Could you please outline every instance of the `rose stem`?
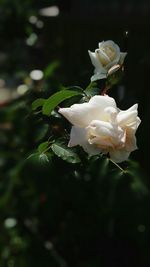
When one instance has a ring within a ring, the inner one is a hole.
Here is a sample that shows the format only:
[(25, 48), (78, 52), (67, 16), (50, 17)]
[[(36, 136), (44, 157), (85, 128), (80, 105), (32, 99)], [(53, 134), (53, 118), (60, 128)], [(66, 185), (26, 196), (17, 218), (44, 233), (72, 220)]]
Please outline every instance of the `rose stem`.
[(109, 88), (107, 87), (106, 87), (102, 90), (101, 95), (105, 96), (103, 95), (106, 95), (106, 93)]
[(125, 172), (127, 171), (122, 168), (115, 162), (111, 159), (109, 157), (109, 161), (110, 161), (117, 167), (124, 173), (127, 173)]

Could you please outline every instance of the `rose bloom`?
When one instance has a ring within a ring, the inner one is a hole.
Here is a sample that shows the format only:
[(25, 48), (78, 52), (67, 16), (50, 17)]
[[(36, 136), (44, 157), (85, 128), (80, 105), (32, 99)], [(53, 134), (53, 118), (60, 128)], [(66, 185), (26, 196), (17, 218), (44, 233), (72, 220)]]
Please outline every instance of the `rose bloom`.
[(97, 80), (106, 78), (109, 73), (111, 73), (111, 74), (118, 70), (119, 67), (123, 64), (125, 57), (128, 54), (126, 53), (120, 52), (120, 49), (118, 45), (112, 41), (110, 40), (106, 41), (104, 41), (99, 43), (99, 48), (95, 50), (95, 52), (88, 51), (91, 59), (91, 61), (95, 68), (94, 74), (91, 78), (91, 80), (92, 82)]
[(100, 153), (107, 154), (109, 153), (110, 158), (117, 163), (127, 160), (131, 152), (137, 149), (135, 133), (140, 123), (140, 119), (137, 115), (138, 113), (137, 109), (138, 105), (136, 104), (128, 109), (123, 111), (117, 108), (115, 100), (107, 95), (103, 96), (95, 95), (97, 96), (92, 97), (88, 103), (75, 104), (68, 108), (60, 108), (59, 112), (73, 125), (71, 130), (70, 139), (68, 146), (71, 147), (79, 145), (90, 155), (95, 155)]

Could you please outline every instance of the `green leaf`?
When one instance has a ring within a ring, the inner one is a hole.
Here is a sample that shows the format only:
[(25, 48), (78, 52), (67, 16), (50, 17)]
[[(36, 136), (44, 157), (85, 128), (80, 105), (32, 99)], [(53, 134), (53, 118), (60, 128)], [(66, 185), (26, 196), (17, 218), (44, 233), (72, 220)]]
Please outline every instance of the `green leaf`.
[(85, 94), (89, 97), (93, 97), (95, 95), (99, 95), (100, 93), (100, 89), (98, 88), (89, 88), (85, 90)]
[(49, 142), (47, 141), (42, 143), (38, 146), (38, 149), (39, 153), (42, 153), (48, 148)]
[(41, 163), (41, 164), (50, 162), (52, 157), (52, 153), (47, 152), (47, 153), (42, 152), (40, 153), (41, 152), (37, 152), (32, 154), (25, 160), (28, 160), (35, 164), (37, 164)]
[(67, 99), (74, 96), (81, 94), (81, 93), (73, 91), (65, 90), (61, 90), (63, 91), (60, 91), (54, 94), (48, 98), (45, 102), (43, 106), (42, 111), (44, 115), (50, 115), (53, 109), (60, 103), (66, 99)]
[(93, 97), (95, 95), (99, 95), (100, 94), (100, 90), (101, 89), (97, 88), (97, 83), (95, 82), (91, 82), (87, 87), (84, 92), (85, 92), (86, 96), (91, 97)]
[(90, 89), (98, 87), (97, 86), (97, 82), (91, 82), (87, 87), (85, 90), (86, 91)]
[(39, 155), (39, 159), (40, 163), (44, 164), (42, 163), (48, 163), (49, 161), (47, 154), (43, 153), (42, 153)]
[(66, 147), (60, 143), (55, 143), (53, 144), (52, 144), (51, 148), (52, 150), (57, 156), (70, 163), (79, 163), (80, 161), (80, 159), (76, 153), (71, 149)]
[(84, 93), (84, 92), (83, 88), (82, 88), (78, 86), (69, 86), (71, 87), (67, 87), (66, 90), (69, 90), (77, 92), (81, 94), (82, 96)]
[(43, 106), (44, 102), (45, 104), (46, 99), (40, 98), (36, 99), (34, 102), (33, 100), (32, 106), (32, 110), (35, 110), (41, 106)]

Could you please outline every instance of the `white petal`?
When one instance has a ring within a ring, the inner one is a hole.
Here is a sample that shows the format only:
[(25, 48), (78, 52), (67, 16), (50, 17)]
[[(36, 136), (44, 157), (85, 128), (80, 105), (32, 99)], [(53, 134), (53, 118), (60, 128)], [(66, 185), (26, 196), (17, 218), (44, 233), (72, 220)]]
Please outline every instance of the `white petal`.
[(92, 106), (92, 117), (91, 115), (92, 120), (90, 122), (93, 120), (109, 121), (110, 117), (110, 114), (104, 110), (108, 107), (111, 107), (117, 110), (117, 108), (115, 100), (107, 95), (103, 96), (99, 95), (100, 96), (96, 95), (97, 96), (92, 97), (89, 102), (90, 106)]
[(108, 40), (106, 41), (101, 45), (105, 46), (103, 45), (107, 46), (105, 45), (110, 46), (111, 46), (118, 52), (120, 52), (120, 48), (119, 47), (115, 42), (111, 40)]
[(96, 72), (100, 72), (99, 73), (103, 72), (104, 69), (103, 68), (98, 58), (99, 57), (97, 57), (95, 52), (91, 52), (89, 49), (88, 51), (91, 61), (94, 66), (96, 70)]
[(126, 110), (119, 110), (125, 112), (133, 111), (137, 111), (138, 109), (138, 104), (137, 103), (131, 106), (131, 107)]
[(99, 42), (98, 47), (99, 45), (99, 48), (103, 45), (105, 41), (101, 41), (103, 42)]
[(114, 60), (112, 61), (108, 64), (107, 65), (105, 68), (108, 70), (113, 67), (113, 66), (118, 64), (119, 63), (120, 55), (121, 54), (117, 54)]
[(95, 120), (99, 120), (109, 122), (110, 120), (110, 115), (106, 110), (107, 107), (112, 108), (116, 110), (117, 110), (116, 104), (114, 99), (110, 97), (107, 95), (103, 96), (95, 96), (92, 98), (91, 98), (89, 102), (90, 104), (93, 108), (92, 120), (90, 121)]
[(114, 162), (119, 163), (120, 163), (127, 160), (130, 154), (131, 153), (123, 149), (121, 149), (119, 150), (112, 151), (108, 154), (110, 154), (110, 157)]
[(135, 134), (131, 131), (127, 131), (126, 140), (126, 144), (125, 145), (126, 151), (131, 152), (137, 149), (136, 139)]
[(116, 108), (112, 107), (108, 107), (104, 109), (105, 112), (109, 114), (110, 118), (109, 117), (109, 122), (113, 123), (111, 124), (116, 124), (116, 119), (118, 111)]
[(121, 66), (118, 64), (117, 65), (113, 65), (108, 71), (108, 76), (111, 75), (120, 69)]
[(106, 40), (108, 41), (104, 41), (100, 43), (99, 44), (99, 48), (101, 48), (107, 46), (113, 47), (117, 53), (120, 53), (120, 49), (118, 45), (113, 41), (111, 40)]
[(139, 127), (139, 126), (141, 122), (141, 120), (138, 116), (136, 119), (136, 127), (135, 125), (136, 129)]
[(98, 148), (94, 146), (96, 145), (93, 145), (89, 144), (88, 140), (87, 139), (87, 133), (86, 129), (78, 127), (74, 127), (74, 125), (71, 130), (70, 139), (68, 146), (71, 147), (78, 145), (80, 145), (85, 151), (86, 152), (91, 155), (95, 155), (100, 153), (102, 151)]
[(135, 121), (135, 120), (137, 116), (137, 111), (132, 111), (130, 112), (120, 112), (117, 117), (118, 124), (122, 126), (129, 124), (134, 121)]
[(109, 119), (109, 114), (103, 110), (107, 107), (112, 107), (117, 108), (116, 105), (115, 100), (112, 98), (108, 96), (101, 96), (95, 95), (97, 96), (92, 97), (88, 103), (76, 104), (73, 105), (69, 108), (61, 108), (59, 109), (59, 113), (60, 113), (74, 125), (79, 127), (83, 127), (83, 128), (88, 126), (92, 120), (104, 120), (104, 121)]
[(97, 144), (100, 146), (102, 145), (106, 149), (109, 147), (123, 146), (125, 143), (125, 138), (126, 136), (125, 131), (124, 131), (119, 127), (116, 125), (112, 124), (108, 122), (103, 121), (93, 120), (89, 126), (87, 128), (88, 135), (89, 141), (90, 143)]
[[(91, 104), (95, 110), (96, 109), (97, 112), (99, 113), (103, 112), (107, 113), (109, 112), (105, 112), (104, 109), (106, 109), (108, 107), (110, 108), (111, 107), (117, 110), (116, 102), (115, 102), (114, 98), (110, 97), (107, 95), (104, 96), (100, 95), (99, 96), (97, 95), (93, 97), (92, 97), (89, 102), (90, 106)], [(99, 118), (103, 117), (100, 115), (102, 114), (97, 114), (100, 116)], [(95, 118), (94, 118), (92, 119), (97, 119)]]
[(135, 132), (140, 124), (141, 122), (140, 118), (138, 117), (137, 116), (135, 121), (133, 121), (127, 125), (127, 128), (131, 128), (129, 129), (132, 130), (135, 134)]
[(99, 60), (104, 68), (105, 68), (105, 66), (111, 62), (111, 60), (107, 55), (102, 49), (96, 49), (95, 52), (96, 55)]
[(90, 129), (91, 134), (92, 134), (98, 137), (104, 136), (105, 137), (110, 137), (114, 136), (114, 132), (113, 134), (114, 129), (112, 124), (108, 122), (96, 120), (93, 120), (89, 126), (88, 127), (89, 131)]
[(104, 152), (108, 151), (106, 152), (108, 152), (110, 148), (113, 148), (114, 146), (110, 139), (106, 138), (103, 138), (95, 137), (93, 138), (88, 140), (90, 144), (94, 144), (98, 146), (96, 147), (98, 147)]
[(107, 71), (104, 75), (104, 73), (98, 73), (94, 74), (91, 78), (91, 82), (93, 82), (97, 80), (104, 79), (106, 79), (107, 75)]
[(122, 65), (124, 62), (124, 60), (127, 54), (126, 52), (121, 52), (120, 54), (120, 58), (119, 63)]
[(69, 108), (61, 108), (57, 111), (60, 113), (71, 123), (76, 126), (81, 127), (85, 127), (89, 124), (93, 117), (92, 114), (92, 109), (91, 105), (88, 104), (90, 103), (85, 103), (81, 104), (75, 104), (73, 105)]
[(120, 49), (118, 45), (111, 40), (107, 40), (109, 41), (106, 41), (100, 46), (104, 48), (105, 46), (112, 47), (115, 51), (115, 56), (114, 60), (110, 60), (112, 61), (106, 65), (108, 66), (104, 67), (108, 70), (113, 66), (117, 64), (118, 62), (119, 64), (120, 56)]
[(117, 116), (117, 120), (118, 124), (122, 127), (126, 127), (127, 126), (132, 128), (136, 130), (140, 123), (140, 120), (138, 116), (137, 118), (138, 110), (137, 112), (138, 105), (136, 104), (134, 105), (130, 108), (129, 109), (124, 111), (120, 111)]

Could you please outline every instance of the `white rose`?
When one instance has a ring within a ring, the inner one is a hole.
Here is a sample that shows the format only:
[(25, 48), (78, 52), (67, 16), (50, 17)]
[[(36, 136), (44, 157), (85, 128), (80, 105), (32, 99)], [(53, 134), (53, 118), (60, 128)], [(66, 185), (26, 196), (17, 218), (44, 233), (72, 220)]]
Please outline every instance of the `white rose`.
[[(128, 54), (126, 53), (120, 52), (120, 50), (119, 46), (112, 41), (110, 40), (107, 41), (104, 41), (100, 43), (99, 44), (99, 48), (95, 50), (95, 52), (88, 51), (91, 59), (91, 61), (95, 68), (94, 74), (91, 78), (91, 80), (92, 82), (100, 79), (106, 78), (109, 71), (113, 66), (113, 72), (115, 72), (118, 68), (119, 66), (123, 64), (125, 57)], [(112, 70), (111, 73), (112, 75)], [(115, 67), (116, 65), (116, 69)]]
[(69, 108), (60, 108), (58, 113), (60, 113), (73, 124), (71, 131), (70, 140), (68, 146), (71, 147), (78, 145), (82, 146), (87, 153), (91, 155), (95, 155), (101, 153), (105, 154), (109, 153), (110, 158), (114, 161), (119, 163), (128, 159), (130, 153), (136, 149), (137, 150), (135, 133), (140, 123), (140, 119), (137, 115), (138, 113), (137, 109), (138, 105), (136, 104), (130, 108), (124, 111), (117, 108), (115, 100), (107, 95), (101, 96), (95, 95), (97, 96), (92, 97), (88, 103), (76, 104), (73, 105)]

